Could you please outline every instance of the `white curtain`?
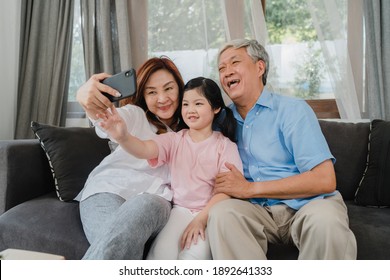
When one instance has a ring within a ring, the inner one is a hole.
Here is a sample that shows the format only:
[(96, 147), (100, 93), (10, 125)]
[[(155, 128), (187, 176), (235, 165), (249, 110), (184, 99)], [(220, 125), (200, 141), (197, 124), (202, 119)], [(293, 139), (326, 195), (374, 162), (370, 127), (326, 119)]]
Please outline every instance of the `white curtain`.
[(244, 6), (242, 1), (230, 0), (221, 0), (222, 11), (224, 11), (223, 16), (227, 41), (235, 39), (244, 38)]
[[(343, 20), (335, 0), (307, 0), (309, 5), (313, 23), (316, 29), (330, 82), (332, 91), (337, 103), (341, 118), (351, 120), (358, 120), (362, 118), (361, 111), (362, 105), (359, 106), (359, 98), (363, 97), (362, 88), (362, 76), (363, 66), (362, 62), (355, 64), (353, 70), (348, 49), (348, 45), (353, 45), (350, 49), (355, 51), (355, 58), (363, 58), (362, 37), (362, 33), (358, 30), (353, 38), (354, 40), (351, 44), (351, 34), (348, 33), (347, 26)], [(265, 18), (260, 0), (233, 1), (229, 0), (222, 0), (225, 13), (225, 24), (227, 39), (233, 39), (236, 37), (241, 37), (254, 38), (264, 45), (270, 56), (270, 66), (267, 86), (273, 90), (282, 94), (291, 95), (288, 89), (291, 85), (286, 82), (286, 77), (291, 76), (292, 68), (297, 66), (289, 61), (294, 60), (297, 62), (303, 57), (294, 52), (294, 44), (288, 42), (280, 44), (269, 44)], [(354, 15), (350, 12), (349, 17), (352, 18), (358, 16), (362, 17), (361, 4), (361, 0), (354, 0)], [(240, 26), (242, 20), (248, 21), (249, 30), (240, 33), (236, 26)], [(242, 11), (237, 6), (243, 6), (247, 5), (245, 11), (247, 11), (243, 19), (240, 15)], [(346, 5), (348, 0), (343, 1), (337, 1)], [(353, 27), (351, 28), (356, 29), (356, 19)], [(361, 19), (358, 23), (363, 24)], [(356, 41), (361, 45), (357, 46)]]
[[(339, 8), (334, 0), (310, 0), (309, 5), (314, 25), (316, 29), (323, 53), (333, 89), (341, 118), (351, 120), (356, 120), (361, 119), (361, 111), (359, 107), (358, 97), (350, 57), (348, 50), (348, 33), (346, 27), (343, 23), (341, 16), (339, 12)], [(359, 5), (360, 0), (354, 1), (355, 5)]]

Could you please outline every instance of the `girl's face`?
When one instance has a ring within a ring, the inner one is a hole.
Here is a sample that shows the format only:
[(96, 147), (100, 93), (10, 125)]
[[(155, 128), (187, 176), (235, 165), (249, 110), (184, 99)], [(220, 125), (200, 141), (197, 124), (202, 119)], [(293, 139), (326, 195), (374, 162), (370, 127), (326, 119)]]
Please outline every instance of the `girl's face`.
[(211, 106), (208, 101), (203, 95), (199, 93), (198, 89), (193, 89), (184, 92), (181, 114), (184, 121), (188, 126), (191, 130), (208, 131), (206, 130), (212, 131), (212, 123), (215, 115), (219, 112), (220, 108), (215, 110)]
[(169, 126), (172, 124), (174, 114), (178, 107), (179, 103), (179, 88), (175, 80), (173, 75), (168, 71), (164, 69), (161, 69), (152, 74), (146, 84), (144, 92), (144, 96), (146, 104), (150, 112), (157, 116), (163, 123)]

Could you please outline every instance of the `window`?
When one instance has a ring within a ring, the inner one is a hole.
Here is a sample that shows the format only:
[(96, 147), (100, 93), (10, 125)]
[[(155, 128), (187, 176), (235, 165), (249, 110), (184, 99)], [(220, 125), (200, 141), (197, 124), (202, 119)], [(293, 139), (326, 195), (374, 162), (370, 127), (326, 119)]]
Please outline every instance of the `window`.
[[(204, 0), (200, 1), (184, 0), (177, 1), (177, 5), (172, 5), (171, 2), (160, 0), (149, 0), (148, 4), (148, 57), (165, 55), (172, 59), (178, 67), (182, 75), (185, 82), (192, 78), (199, 76), (203, 76), (211, 78), (219, 84), (219, 77), (217, 61), (218, 50), (227, 39), (226, 8), (223, 1), (219, 0)], [(260, 1), (243, 0), (241, 1), (233, 2), (233, 6), (238, 8), (239, 12), (233, 15), (236, 20), (235, 24), (239, 25), (242, 29), (243, 37), (250, 38), (255, 38), (255, 33), (253, 25), (255, 21), (251, 12), (253, 2), (257, 2), (260, 6)], [(226, 103), (231, 102), (225, 94)]]
[(73, 30), (72, 53), (71, 64), (71, 77), (69, 86), (69, 90), (68, 101), (76, 101), (76, 93), (78, 89), (85, 81), (85, 71), (83, 49), (81, 27), (80, 0), (76, 0), (75, 3), (74, 19)]
[(197, 76), (206, 76), (214, 79), (218, 78), (216, 57), (218, 49), (225, 40), (225, 31), (220, 0), (197, 1), (187, 0), (176, 1), (181, 3), (173, 6), (171, 2), (160, 0), (149, 0), (148, 9), (148, 57), (165, 55), (172, 59), (178, 67), (185, 81)]
[[(272, 56), (269, 80), (274, 89), (284, 94), (300, 97), (306, 99), (326, 99), (335, 97), (330, 84), (330, 80), (310, 11), (308, 1), (304, 0), (287, 1), (283, 0), (266, 0), (266, 21), (269, 38), (267, 47)], [(198, 1), (182, 0), (179, 5), (168, 5), (166, 1), (158, 0), (149, 0), (149, 56), (167, 55), (175, 61), (183, 74), (185, 80), (198, 75), (203, 75), (218, 79), (216, 68), (216, 57), (218, 49), (226, 39), (222, 1), (218, 0), (210, 1)], [(254, 37), (251, 14), (251, 1), (242, 1), (244, 8), (244, 24), (246, 37)], [(345, 21), (345, 1), (339, 1), (341, 10)]]
[[(256, 38), (265, 45), (270, 55), (271, 63), (267, 86), (282, 94), (300, 97), (306, 99), (342, 100), (336, 93), (351, 90), (346, 85), (343, 71), (347, 68), (344, 62), (340, 63), (340, 58), (345, 60), (344, 45), (338, 46), (338, 40), (344, 44), (347, 31), (347, 6), (348, 0), (318, 1), (300, 0), (266, 0), (265, 18), (261, 10), (261, 1), (257, 0), (228, 1), (214, 0), (177, 0), (173, 6), (172, 1), (154, 0), (148, 0), (148, 38), (148, 57), (165, 55), (171, 58), (179, 68), (185, 81), (197, 76), (207, 76), (218, 82), (217, 59), (218, 49), (227, 39), (230, 29), (242, 29), (240, 37)], [(79, 106), (75, 99), (76, 90), (84, 81), (84, 70), (80, 23), (79, 3), (76, 7), (72, 61), (71, 82), (69, 93), (70, 110)], [(325, 11), (331, 10), (334, 16), (341, 19), (336, 31), (341, 39), (332, 35), (336, 30), (328, 22), (318, 20), (324, 18), (331, 19)], [(80, 117), (84, 110), (75, 111), (67, 116)], [(236, 20), (233, 24), (229, 23), (229, 15)], [(321, 7), (321, 5), (337, 5), (333, 7)], [(337, 101), (337, 107), (343, 107)]]
[(72, 51), (71, 64), (69, 84), (68, 99), (68, 104), (66, 126), (87, 126), (88, 122), (84, 121), (86, 115), (84, 111), (77, 101), (76, 98), (76, 94), (78, 89), (85, 81), (85, 70), (83, 49), (81, 29), (81, 21), (80, 4), (80, 0), (75, 0), (74, 15), (73, 30)]
[[(274, 59), (274, 67), (278, 70), (279, 80), (279, 90), (286, 94), (299, 97), (306, 99), (326, 99), (335, 97), (331, 85), (330, 78), (327, 71), (321, 46), (314, 24), (314, 20), (311, 13), (310, 1), (302, 0), (294, 0), (290, 1), (278, 0), (268, 0), (266, 6), (266, 20), (269, 37), (269, 41)], [(339, 1), (341, 5), (339, 7), (345, 19), (345, 1)]]

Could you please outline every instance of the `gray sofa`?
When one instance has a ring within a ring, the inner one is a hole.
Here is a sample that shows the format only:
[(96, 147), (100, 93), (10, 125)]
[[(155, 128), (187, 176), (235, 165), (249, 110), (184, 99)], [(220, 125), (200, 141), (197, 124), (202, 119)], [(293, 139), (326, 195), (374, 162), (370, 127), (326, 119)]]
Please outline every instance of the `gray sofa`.
[[(89, 246), (83, 231), (79, 214), (78, 203), (71, 200), (63, 199), (67, 195), (60, 194), (58, 177), (54, 182), (52, 174), (58, 166), (53, 168), (53, 161), (50, 166), (48, 159), (38, 140), (13, 140), (11, 141), (0, 141), (0, 214), (0, 251), (9, 248), (13, 248), (31, 250), (62, 255), (67, 259), (80, 259)], [(355, 123), (333, 122), (320, 120), (320, 124), (331, 150), (337, 161), (335, 165), (338, 188), (347, 204), (350, 220), (350, 226), (357, 239), (358, 249), (358, 259), (390, 259), (390, 209), (381, 207), (366, 207), (355, 202), (355, 194), (366, 168), (370, 130), (370, 122)], [(72, 135), (81, 135), (86, 132), (90, 138), (87, 142), (80, 142), (78, 138), (69, 140), (61, 134), (61, 141), (78, 141), (71, 144), (68, 149), (77, 146), (80, 150), (72, 156), (80, 156), (77, 160), (73, 159), (68, 168), (79, 168), (87, 166), (76, 184), (72, 181), (72, 185), (77, 185), (74, 193), (81, 189), (88, 173), (109, 151), (106, 141), (101, 141), (94, 134), (94, 130), (87, 128), (61, 128)], [(268, 254), (269, 259), (296, 259), (298, 255), (297, 249), (292, 246), (270, 244)], [(93, 152), (87, 156), (80, 151), (90, 149), (93, 145)], [(51, 161), (56, 154), (51, 154)], [(48, 144), (45, 149), (48, 154)]]

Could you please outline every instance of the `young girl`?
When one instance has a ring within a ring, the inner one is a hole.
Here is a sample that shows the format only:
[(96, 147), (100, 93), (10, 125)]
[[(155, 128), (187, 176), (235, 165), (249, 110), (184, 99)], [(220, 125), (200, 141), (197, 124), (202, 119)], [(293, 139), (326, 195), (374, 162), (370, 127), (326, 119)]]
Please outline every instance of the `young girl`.
[[(191, 80), (185, 85), (181, 111), (184, 128), (177, 133), (171, 132), (157, 136), (153, 140), (143, 141), (129, 134), (123, 121), (114, 107), (103, 115), (98, 115), (102, 120), (100, 126), (127, 151), (137, 157), (148, 159), (149, 164), (154, 167), (168, 164), (171, 172), (171, 187), (173, 191), (173, 207), (167, 224), (155, 240), (149, 252), (148, 259), (211, 259), (211, 254), (205, 230), (207, 223), (209, 209), (216, 203), (229, 197), (224, 194), (213, 195), (215, 177), (219, 172), (228, 171), (225, 165), (226, 162), (233, 163), (242, 173), (242, 164), (235, 142), (235, 120), (231, 110), (225, 106), (219, 87), (214, 81), (203, 77), (199, 77)], [(213, 131), (213, 127), (218, 129), (222, 132)]]

